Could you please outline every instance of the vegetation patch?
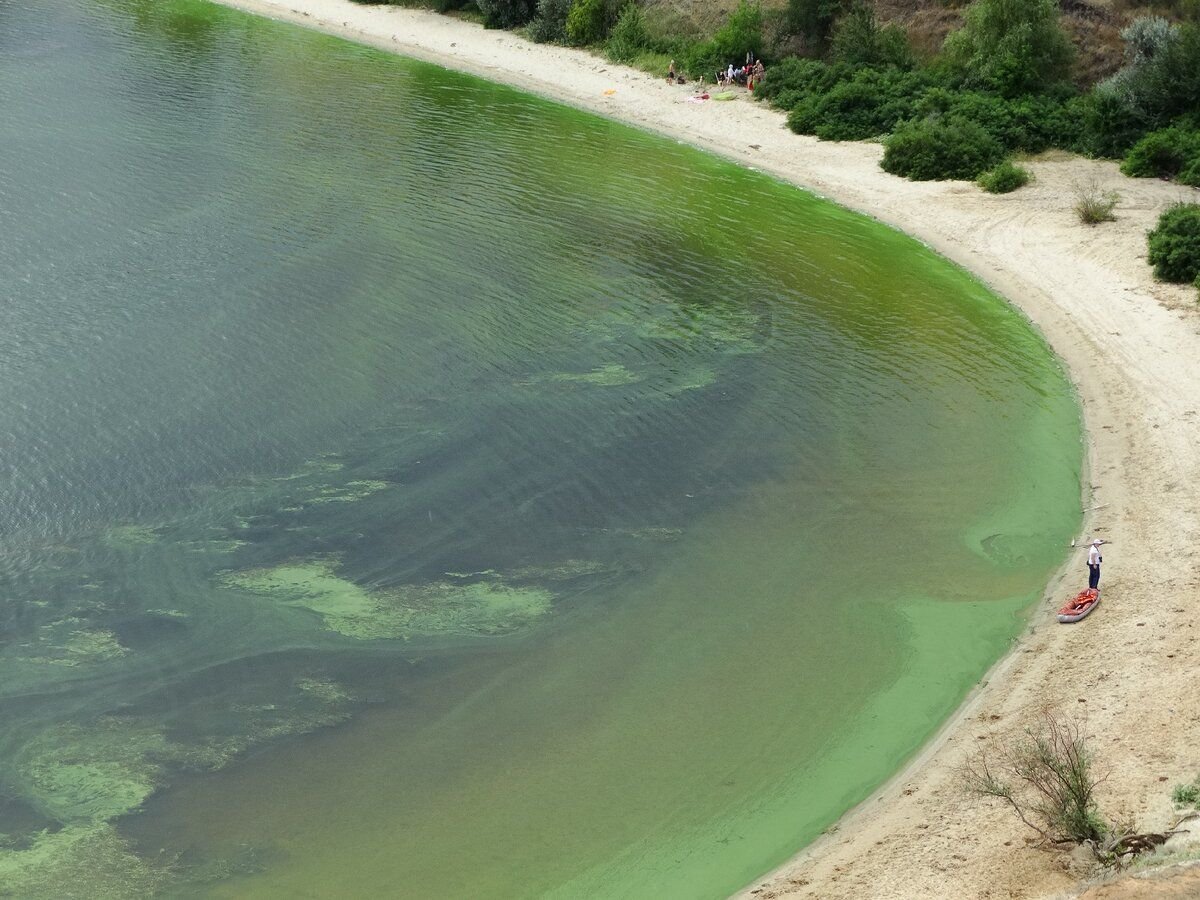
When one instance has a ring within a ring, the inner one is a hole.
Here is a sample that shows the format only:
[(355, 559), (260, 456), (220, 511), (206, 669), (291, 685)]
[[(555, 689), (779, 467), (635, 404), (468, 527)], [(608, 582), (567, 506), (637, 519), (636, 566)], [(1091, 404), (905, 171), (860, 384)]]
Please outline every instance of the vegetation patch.
[(910, 122), (900, 127), (885, 142), (885, 152), (881, 165), (886, 171), (918, 181), (955, 179), (972, 180), (1001, 161), (1004, 154), (1003, 146), (978, 124), (956, 117), (946, 117)]
[(1200, 204), (1177, 203), (1160, 215), (1156, 228), (1148, 234), (1149, 253), (1148, 260), (1153, 265), (1155, 277), (1164, 281), (1180, 283), (1191, 283), (1200, 277)]
[(1200, 131), (1178, 126), (1150, 132), (1132, 147), (1121, 166), (1121, 171), (1125, 174), (1134, 177), (1178, 178), (1182, 183), (1200, 186)]
[(1029, 183), (1031, 176), (1027, 170), (1006, 160), (999, 165), (980, 176), (978, 182), (981, 188), (990, 193), (998, 194), (1011, 192)]
[(1076, 202), (1073, 208), (1082, 224), (1093, 225), (1115, 220), (1114, 210), (1121, 198), (1116, 191), (1101, 189), (1097, 182), (1093, 181), (1083, 185), (1075, 186)]
[(975, 750), (964, 763), (960, 772), (964, 789), (969, 795), (1000, 800), (1028, 827), (1039, 835), (1044, 845), (1088, 845), (1103, 865), (1124, 866), (1130, 859), (1163, 845), (1169, 835), (1162, 833), (1136, 833), (1132, 826), (1108, 821), (1099, 810), (1095, 792), (1104, 779), (1096, 773), (1094, 754), (1089, 743), (1084, 720), (1045, 710), (1036, 724), (1027, 728), (1019, 735), (1002, 738), (998, 735), (978, 741)]

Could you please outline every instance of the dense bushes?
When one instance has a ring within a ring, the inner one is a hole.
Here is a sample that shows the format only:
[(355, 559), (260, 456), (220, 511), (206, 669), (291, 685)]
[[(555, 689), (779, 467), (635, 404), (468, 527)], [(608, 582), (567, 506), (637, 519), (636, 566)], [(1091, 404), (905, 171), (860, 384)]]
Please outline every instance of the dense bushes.
[(1122, 32), (1126, 45), (1126, 66), (1110, 78), (1096, 86), (1090, 97), (1085, 125), (1087, 148), (1099, 156), (1120, 157), (1148, 132), (1162, 129), (1200, 111), (1200, 24), (1173, 26), (1161, 18), (1140, 18)]
[(842, 65), (830, 65), (814, 60), (796, 57), (790, 57), (767, 69), (763, 81), (756, 89), (756, 97), (788, 112), (805, 99), (825, 94), (836, 85), (852, 77), (854, 73), (853, 67)]
[(1148, 234), (1149, 253), (1148, 260), (1154, 267), (1154, 275), (1161, 280), (1181, 283), (1192, 282), (1200, 277), (1200, 205), (1177, 203), (1162, 214), (1155, 229)]
[(1027, 184), (1030, 180), (1030, 176), (1027, 170), (1006, 160), (991, 170), (986, 172), (979, 177), (978, 183), (982, 189), (990, 193), (998, 194), (1011, 192)]
[(1006, 97), (1038, 92), (1066, 80), (1073, 53), (1071, 45), (1059, 24), (1058, 5), (1052, 0), (977, 0), (966, 11), (964, 27), (948, 36), (944, 46), (944, 54), (951, 67), (958, 72), (966, 84), (993, 90)]
[(650, 46), (650, 41), (641, 10), (635, 3), (630, 3), (625, 6), (610, 34), (604, 49), (609, 58), (617, 62), (628, 63)]
[(881, 164), (885, 171), (916, 180), (973, 179), (1001, 161), (1004, 154), (1002, 146), (978, 124), (956, 117), (938, 117), (908, 122), (902, 125), (885, 141), (885, 152)]
[(529, 26), (529, 35), (532, 40), (541, 43), (565, 43), (567, 39), (566, 28), (566, 21), (571, 5), (571, 0), (539, 0), (537, 8), (537, 14)]
[(957, 91), (939, 88), (929, 91), (922, 99), (917, 109), (922, 115), (939, 114), (971, 121), (981, 126), (1008, 150), (1038, 153), (1052, 146), (1063, 146), (1071, 139), (1070, 133), (1077, 128), (1064, 101), (1056, 97), (1044, 95), (1008, 99), (992, 94), (975, 91)]
[(598, 42), (604, 39), (613, 23), (610, 19), (610, 10), (606, 0), (573, 0), (565, 22), (566, 35), (569, 42), (576, 45), (584, 45)]
[(1135, 177), (1153, 177), (1170, 178), (1184, 174), (1178, 179), (1186, 183), (1200, 185), (1190, 178), (1200, 175), (1200, 132), (1180, 127), (1173, 127), (1150, 133), (1140, 140), (1130, 151), (1121, 167), (1122, 173)]
[(526, 24), (533, 18), (537, 8), (535, 0), (476, 0), (476, 4), (479, 8), (487, 27), (500, 28), (510, 28)]
[(913, 117), (917, 100), (930, 85), (930, 78), (924, 74), (896, 70), (864, 68), (855, 72), (847, 80), (841, 81), (822, 94), (811, 94), (796, 104), (788, 116), (788, 126), (797, 133), (812, 134), (827, 140), (854, 140), (870, 138), (890, 132), (899, 122)]

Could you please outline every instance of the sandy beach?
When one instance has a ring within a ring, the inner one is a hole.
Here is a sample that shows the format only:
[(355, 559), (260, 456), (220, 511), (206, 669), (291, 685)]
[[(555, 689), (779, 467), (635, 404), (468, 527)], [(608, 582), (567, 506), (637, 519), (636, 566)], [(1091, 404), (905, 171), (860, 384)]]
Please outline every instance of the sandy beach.
[[(1200, 774), (1200, 675), (1200, 608), (1196, 603), (1200, 538), (1200, 324), (1195, 288), (1156, 284), (1146, 263), (1145, 234), (1162, 210), (1179, 199), (1200, 202), (1200, 191), (1157, 181), (1125, 179), (1114, 164), (1056, 155), (1029, 162), (1035, 183), (1010, 195), (992, 196), (965, 182), (910, 183), (879, 170), (880, 145), (824, 143), (787, 132), (782, 115), (744, 98), (725, 103), (684, 103), (692, 91), (571, 49), (542, 45), (429, 12), (332, 0), (224, 0), (228, 5), (313, 27), (514, 86), (675, 138), (769, 173), (904, 230), (971, 271), (1026, 313), (1064, 361), (1083, 404), (1087, 437), (1086, 534), (1105, 538), (1104, 601), (1097, 613), (1078, 626), (1058, 626), (1052, 612), (1084, 579), (1083, 547), (1075, 549), (1032, 616), (1028, 631), (914, 761), (822, 838), (775, 872), (747, 887), (743, 897), (895, 898), (1072, 896), (1085, 868), (1065, 855), (1030, 846), (1027, 831), (1006, 808), (965, 798), (956, 769), (978, 736), (1018, 731), (1046, 705), (1085, 711), (1099, 767), (1107, 776), (1100, 793), (1108, 817), (1133, 820), (1144, 830), (1165, 828), (1172, 821), (1171, 786)], [(1119, 191), (1117, 221), (1094, 227), (1080, 225), (1072, 209), (1079, 185)]]

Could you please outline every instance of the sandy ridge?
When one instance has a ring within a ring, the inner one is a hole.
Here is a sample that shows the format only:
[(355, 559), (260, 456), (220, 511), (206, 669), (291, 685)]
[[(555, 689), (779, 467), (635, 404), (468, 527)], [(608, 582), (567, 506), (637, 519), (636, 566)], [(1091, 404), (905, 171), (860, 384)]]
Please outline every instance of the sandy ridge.
[[(1063, 857), (1026, 847), (1025, 834), (1005, 810), (963, 801), (953, 771), (977, 734), (1020, 727), (1046, 702), (1087, 710), (1101, 764), (1110, 771), (1102, 798), (1107, 811), (1127, 813), (1145, 827), (1163, 826), (1170, 815), (1169, 788), (1200, 771), (1200, 610), (1196, 567), (1200, 534), (1200, 322), (1194, 289), (1154, 284), (1145, 261), (1145, 234), (1165, 207), (1178, 199), (1200, 202), (1200, 191), (1154, 181), (1124, 179), (1112, 163), (1049, 157), (1029, 164), (1037, 182), (1011, 195), (992, 197), (963, 182), (913, 184), (880, 171), (878, 144), (825, 144), (788, 133), (781, 114), (749, 102), (691, 104), (682, 101), (691, 92), (572, 49), (542, 45), (426, 11), (352, 4), (349, 0), (219, 0), (245, 10), (298, 23), (512, 85), (683, 140), (785, 179), (908, 232), (976, 274), (1028, 314), (1066, 364), (1084, 405), (1090, 475), (1083, 492), (1092, 530), (1117, 542), (1106, 553), (1104, 605), (1085, 624), (1071, 628), (1054, 625), (1051, 605), (1080, 580), (1083, 563), (1078, 551), (1051, 584), (1027, 634), (912, 763), (821, 840), (747, 890), (741, 897), (898, 898), (1031, 897), (1072, 890), (1077, 877)], [(1079, 225), (1072, 211), (1075, 185), (1091, 182), (1121, 192), (1117, 221), (1094, 229)]]

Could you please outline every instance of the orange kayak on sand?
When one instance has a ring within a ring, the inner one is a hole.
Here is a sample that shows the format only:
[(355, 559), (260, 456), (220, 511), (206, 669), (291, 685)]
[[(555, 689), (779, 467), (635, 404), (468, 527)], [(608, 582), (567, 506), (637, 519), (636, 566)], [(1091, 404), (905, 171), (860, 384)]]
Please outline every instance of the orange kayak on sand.
[(1090, 613), (1098, 605), (1100, 598), (1100, 590), (1088, 588), (1082, 591), (1058, 612), (1057, 618), (1060, 623), (1070, 623), (1079, 621)]

